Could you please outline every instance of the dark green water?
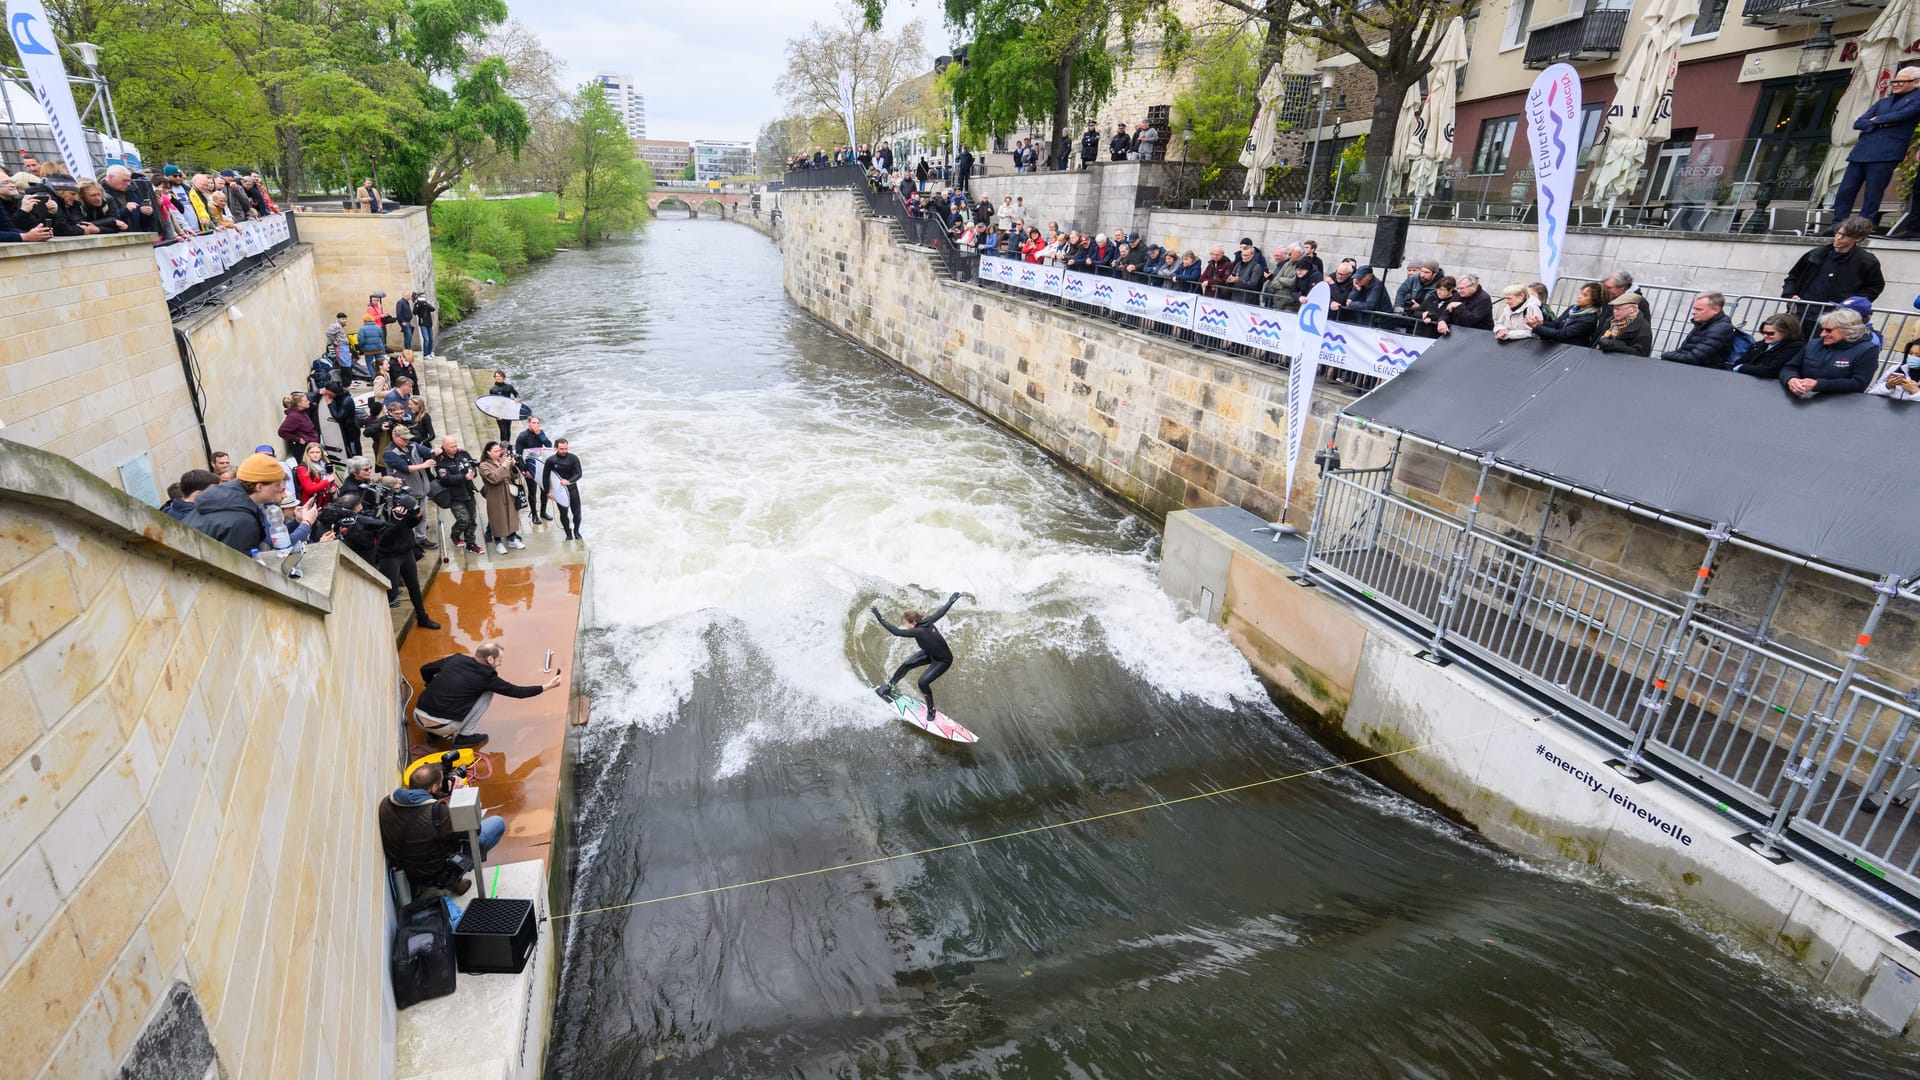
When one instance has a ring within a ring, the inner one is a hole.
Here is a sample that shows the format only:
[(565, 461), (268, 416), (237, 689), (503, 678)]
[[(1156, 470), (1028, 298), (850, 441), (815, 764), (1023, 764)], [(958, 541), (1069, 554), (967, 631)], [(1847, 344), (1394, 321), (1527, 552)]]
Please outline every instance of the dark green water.
[[(815, 324), (783, 297), (777, 253), (763, 237), (733, 224), (658, 220), (635, 242), (562, 256), (488, 309), (449, 344), (470, 364), (500, 364), (583, 458), (598, 626), (587, 652), (596, 704), (580, 763), (574, 908), (617, 906), (1083, 817), (1328, 764), (1332, 759), (1273, 708), (1224, 637), (1178, 612), (1156, 587), (1154, 534), (1028, 447)], [(1081, 826), (769, 884), (580, 916), (563, 923), (565, 957), (548, 1071), (556, 1077), (1880, 1077), (1920, 1075), (1920, 1054), (1615, 883), (1585, 881), (1516, 860), (1358, 776), (1338, 772)], [(865, 612), (933, 603), (951, 590), (967, 591), (948, 632), (961, 661), (936, 687), (940, 703), (983, 736), (970, 750), (933, 742), (889, 719), (867, 688), (904, 655)]]

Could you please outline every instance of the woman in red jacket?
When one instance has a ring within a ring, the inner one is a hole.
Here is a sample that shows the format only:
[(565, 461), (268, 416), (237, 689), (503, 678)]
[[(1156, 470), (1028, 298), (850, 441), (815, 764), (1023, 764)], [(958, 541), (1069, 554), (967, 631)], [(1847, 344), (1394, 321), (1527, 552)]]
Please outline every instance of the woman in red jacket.
[(311, 501), (316, 508), (324, 509), (337, 490), (338, 483), (326, 458), (322, 445), (316, 441), (304, 445), (294, 475), (297, 501), (303, 504)]
[(283, 398), (284, 419), (277, 432), (286, 444), (287, 455), (298, 460), (306, 444), (320, 442), (320, 436), (310, 411), (309, 399), (305, 393), (295, 392)]
[(1039, 254), (1047, 245), (1038, 228), (1029, 228), (1025, 239), (1019, 249), (1024, 261), (1031, 263), (1039, 263), (1041, 259)]

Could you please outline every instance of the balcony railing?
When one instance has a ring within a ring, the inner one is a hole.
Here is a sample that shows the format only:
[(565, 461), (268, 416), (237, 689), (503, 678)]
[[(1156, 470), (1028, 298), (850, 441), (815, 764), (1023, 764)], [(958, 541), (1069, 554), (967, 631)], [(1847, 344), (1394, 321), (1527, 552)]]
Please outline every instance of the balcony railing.
[(1825, 17), (1840, 19), (1880, 11), (1886, 7), (1886, 0), (1745, 0), (1742, 19), (1748, 25), (1777, 29), (1789, 27), (1810, 25)]
[(1529, 69), (1541, 69), (1557, 62), (1581, 63), (1609, 59), (1619, 54), (1630, 12), (1623, 10), (1599, 10), (1557, 24), (1532, 30), (1527, 41), (1523, 64)]

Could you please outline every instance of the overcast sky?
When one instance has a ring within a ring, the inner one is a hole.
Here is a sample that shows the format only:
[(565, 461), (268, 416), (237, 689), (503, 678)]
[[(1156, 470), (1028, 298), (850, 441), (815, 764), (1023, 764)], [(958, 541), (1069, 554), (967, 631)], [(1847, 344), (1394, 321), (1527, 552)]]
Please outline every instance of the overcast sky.
[[(548, 48), (569, 66), (570, 84), (577, 85), (601, 71), (632, 74), (645, 99), (648, 138), (690, 141), (697, 139), (753, 140), (762, 124), (780, 114), (780, 103), (771, 86), (782, 70), (786, 40), (802, 35), (813, 21), (833, 22), (838, 0), (508, 0), (513, 15), (538, 33)], [(891, 31), (917, 17), (923, 21), (930, 54), (945, 52), (938, 0), (888, 0), (887, 30)]]

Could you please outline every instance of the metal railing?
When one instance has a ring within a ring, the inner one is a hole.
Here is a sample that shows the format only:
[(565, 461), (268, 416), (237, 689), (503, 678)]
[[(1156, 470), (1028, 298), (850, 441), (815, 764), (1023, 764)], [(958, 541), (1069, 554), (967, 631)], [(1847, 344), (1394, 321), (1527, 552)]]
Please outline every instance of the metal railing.
[(1881, 10), (1886, 6), (1886, 0), (1744, 0), (1743, 19), (1749, 25), (1777, 29), (1795, 26), (1808, 26), (1827, 16), (1839, 18)]
[[(1691, 328), (1691, 303), (1702, 291), (1644, 283), (1636, 283), (1633, 290), (1647, 300), (1654, 341), (1652, 353), (1656, 355), (1679, 346)], [(1786, 300), (1780, 297), (1728, 293), (1724, 310), (1735, 326), (1757, 337), (1761, 322), (1770, 315), (1789, 313), (1802, 321), (1803, 338), (1811, 338), (1808, 315), (1815, 318), (1839, 306), (1833, 303)], [(1875, 308), (1867, 324), (1882, 338), (1882, 347), (1874, 382), (1880, 383), (1894, 364), (1905, 362), (1901, 349), (1906, 342), (1920, 336), (1920, 311)], [(1556, 309), (1571, 306), (1584, 282), (1563, 276), (1552, 291)]]
[[(1920, 706), (1920, 690), (1901, 695), (1858, 674), (1866, 644), (1896, 593), (1886, 579), (1858, 640), (1840, 669), (1774, 644), (1766, 636), (1786, 578), (1756, 632), (1733, 629), (1699, 611), (1725, 530), (1710, 531), (1696, 586), (1680, 603), (1551, 557), (1542, 550), (1550, 499), (1531, 549), (1477, 525), (1477, 508), (1462, 519), (1415, 503), (1393, 491), (1391, 464), (1380, 468), (1324, 472), (1308, 541), (1308, 572), (1342, 585), (1427, 632), (1429, 656), (1471, 658), (1578, 714), (1616, 739), (1627, 768), (1649, 761), (1695, 780), (1771, 822), (1760, 838), (1769, 847), (1790, 831), (1920, 898)], [(1482, 487), (1491, 461), (1482, 461)]]
[(1589, 62), (1619, 55), (1629, 13), (1625, 10), (1593, 10), (1579, 17), (1534, 30), (1528, 34), (1524, 56), (1524, 66), (1531, 69), (1544, 68), (1556, 62)]

